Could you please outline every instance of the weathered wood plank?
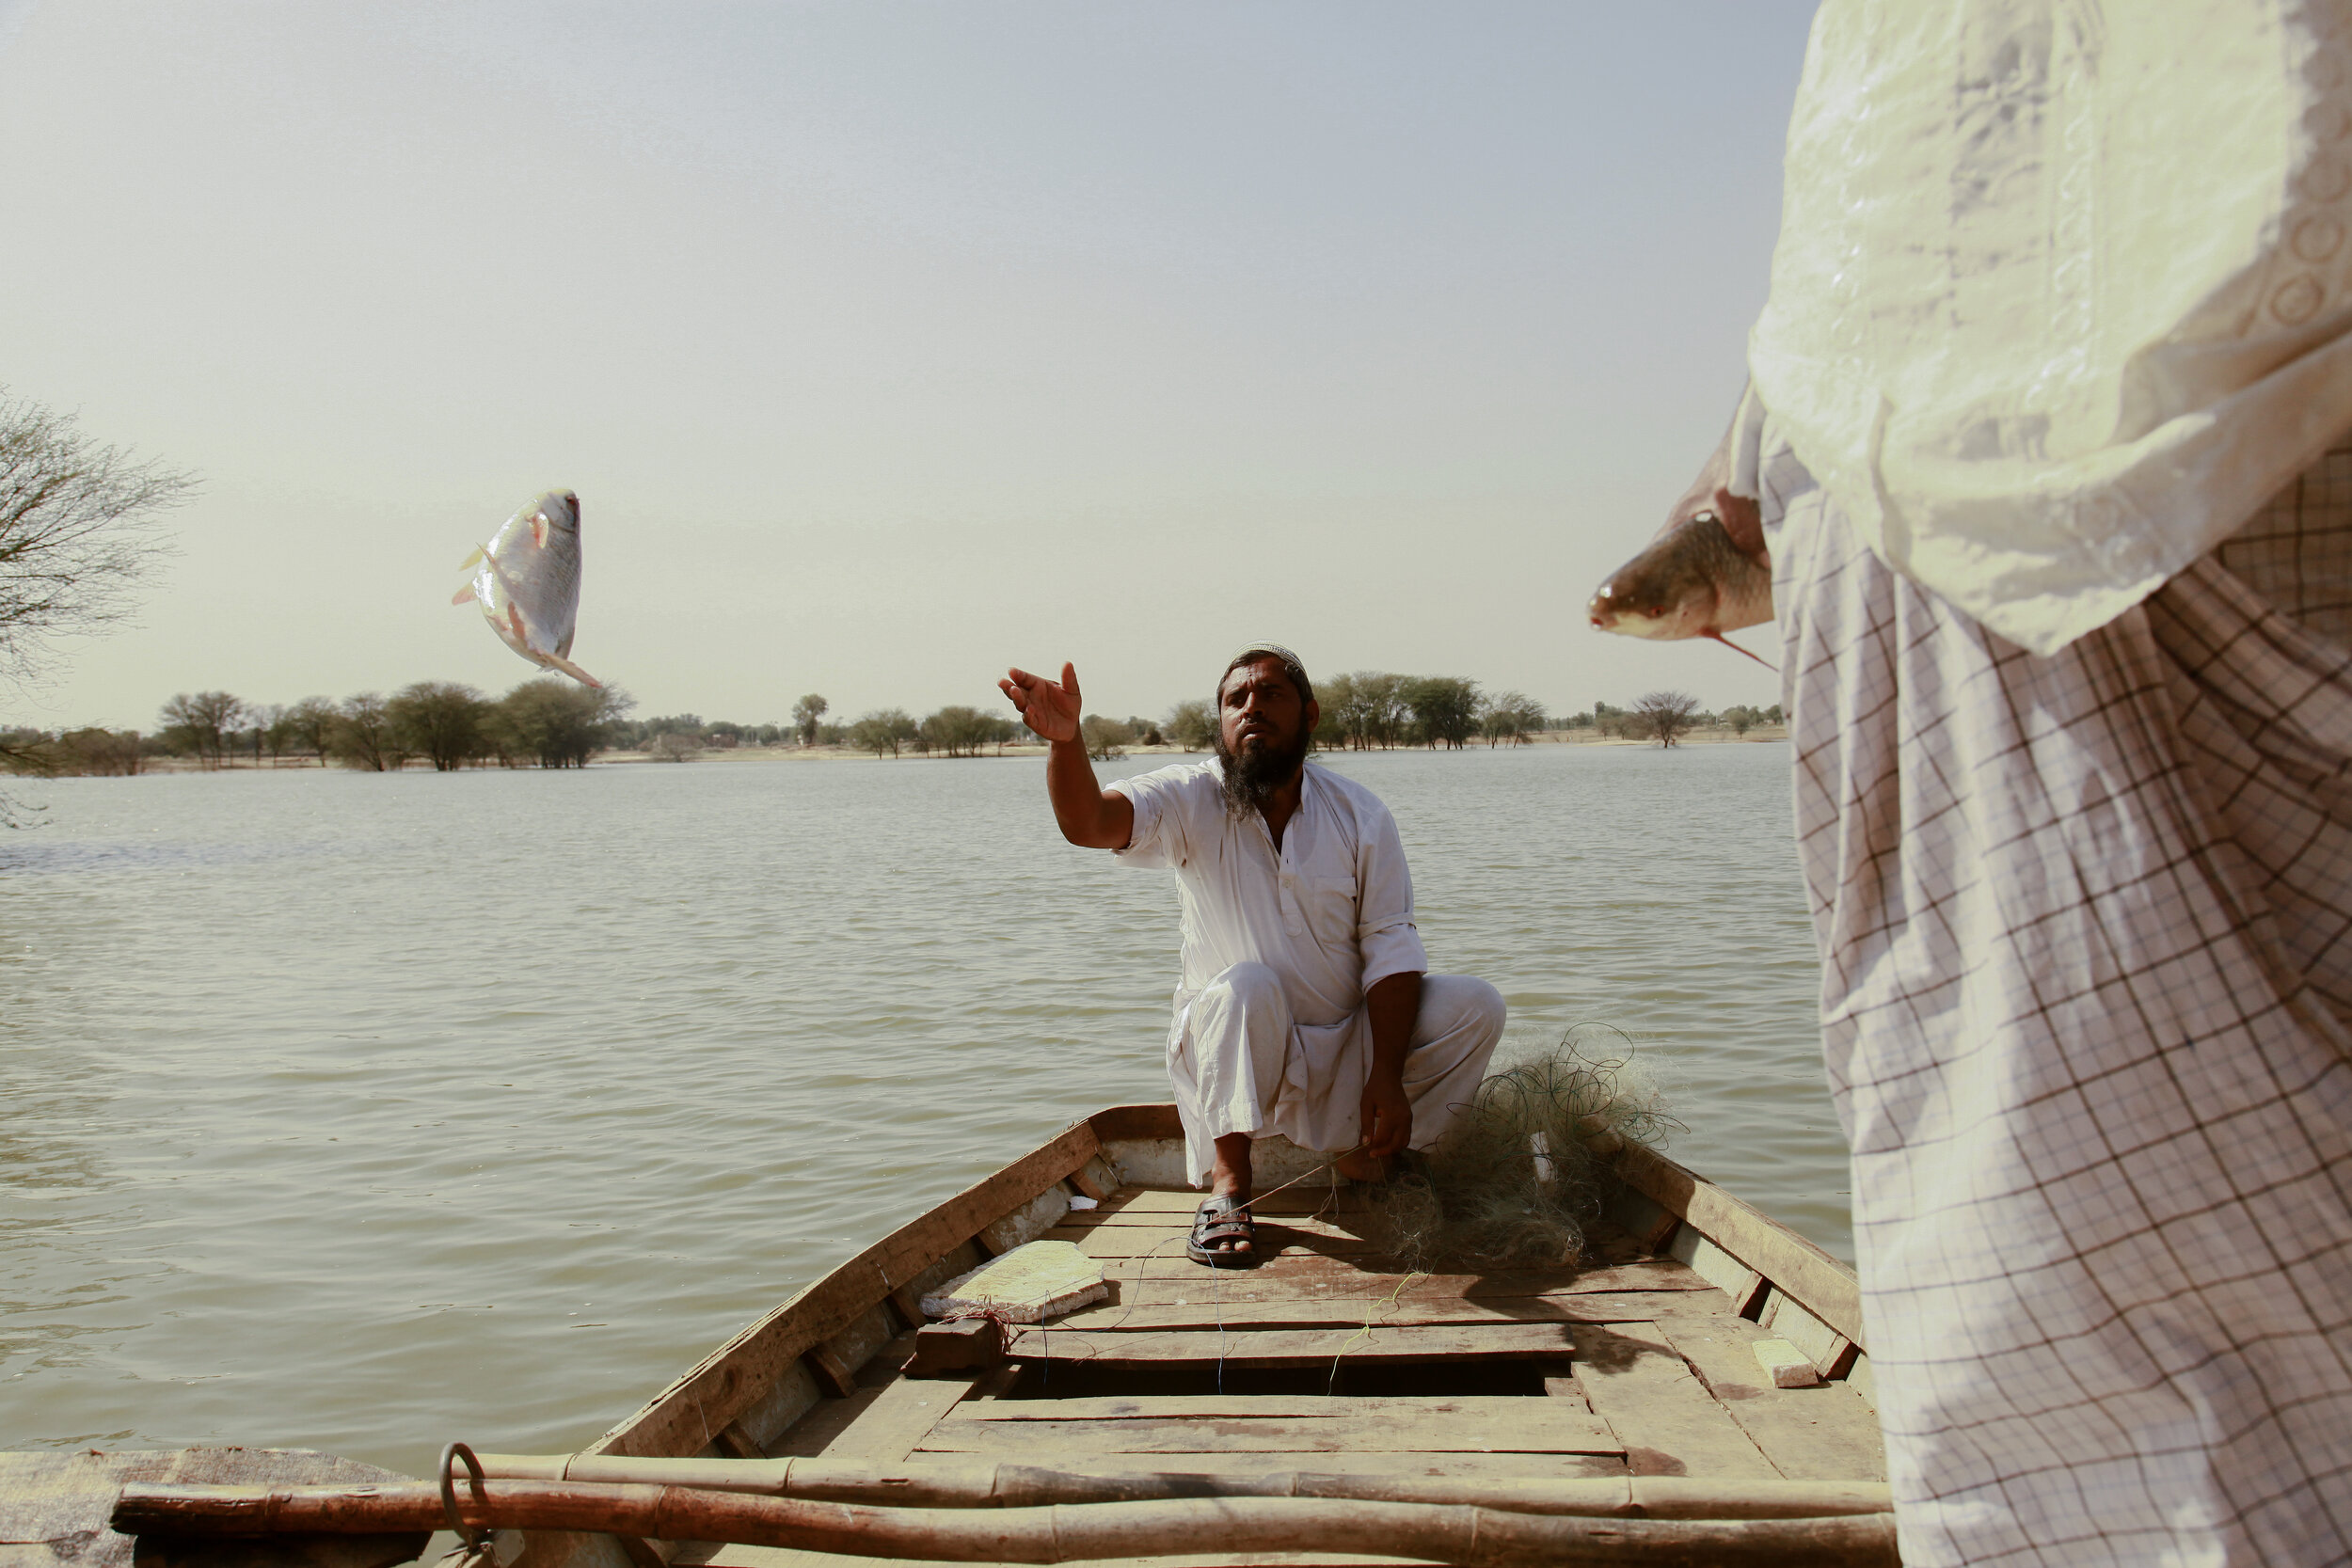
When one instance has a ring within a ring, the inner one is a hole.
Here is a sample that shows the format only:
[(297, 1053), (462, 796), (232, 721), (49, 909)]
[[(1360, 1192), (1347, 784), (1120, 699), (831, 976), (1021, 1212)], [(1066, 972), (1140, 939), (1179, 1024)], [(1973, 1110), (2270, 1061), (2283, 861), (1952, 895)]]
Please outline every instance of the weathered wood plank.
[(1123, 1139), (1151, 1140), (1184, 1137), (1183, 1127), (1173, 1102), (1160, 1102), (1110, 1107), (1097, 1112), (1088, 1118), (1088, 1123), (1104, 1145)]
[(1118, 1185), (1117, 1174), (1099, 1154), (1065, 1179), (1081, 1195), (1099, 1203), (1113, 1196)]
[(857, 1387), (859, 1371), (899, 1333), (889, 1308), (879, 1300), (843, 1330), (811, 1348), (806, 1358), (835, 1394), (846, 1397)]
[(1633, 1188), (1648, 1196), (1805, 1306), (1834, 1330), (1865, 1348), (1858, 1284), (1853, 1274), (1831, 1256), (1755, 1208), (1663, 1156), (1636, 1145), (1629, 1145), (1616, 1159), (1615, 1169)]
[(1099, 1145), (1093, 1125), (1082, 1122), (858, 1254), (766, 1314), (712, 1353), (598, 1441), (592, 1452), (640, 1455), (688, 1455), (699, 1449), (708, 1433), (735, 1418), (810, 1348), (847, 1328), (876, 1302), (1004, 1212), (1066, 1177), (1096, 1154)]
[[(1043, 1232), (1043, 1239), (1073, 1243), (1089, 1257), (1107, 1259), (1145, 1258), (1168, 1259), (1189, 1263), (1184, 1247), (1189, 1227), (1132, 1225), (1063, 1225)], [(1278, 1258), (1290, 1253), (1309, 1253), (1325, 1257), (1351, 1257), (1381, 1254), (1382, 1243), (1371, 1238), (1356, 1235), (1335, 1227), (1304, 1220), (1259, 1220), (1255, 1243), (1262, 1259)]]
[(1130, 1419), (1196, 1420), (1276, 1418), (1295, 1419), (1377, 1417), (1404, 1423), (1428, 1417), (1457, 1416), (1504, 1417), (1542, 1402), (1518, 1395), (1403, 1395), (1220, 1394), (1188, 1395), (1152, 1394), (1002, 1401), (984, 1406), (966, 1402), (950, 1414), (954, 1421), (1072, 1421)]
[(1594, 1411), (1623, 1445), (1629, 1468), (1637, 1475), (1685, 1475), (1713, 1480), (1769, 1479), (1780, 1474), (1753, 1441), (1712, 1397), (1653, 1323), (1621, 1323), (1579, 1329), (1573, 1379)]
[(1399, 1275), (1346, 1258), (1318, 1258), (1311, 1253), (1295, 1253), (1249, 1270), (1208, 1270), (1186, 1258), (1110, 1258), (1104, 1261), (1104, 1278), (1144, 1291), (1153, 1303), (1173, 1303), (1181, 1294), (1197, 1299), (1212, 1291), (1223, 1291), (1223, 1300), (1298, 1300), (1325, 1295), (1395, 1295), (1396, 1300), (1481, 1300), (1526, 1295), (1597, 1295), (1623, 1291), (1716, 1291), (1682, 1262), (1633, 1262), (1606, 1270), (1544, 1270), (1514, 1275)]
[(1747, 1315), (1771, 1288), (1771, 1283), (1761, 1273), (1744, 1263), (1691, 1226), (1679, 1226), (1673, 1238), (1671, 1256), (1688, 1265), (1693, 1273), (1726, 1293), (1733, 1300), (1735, 1315)]
[(979, 1267), (985, 1259), (977, 1245), (967, 1241), (951, 1249), (890, 1291), (890, 1299), (903, 1320), (910, 1325), (918, 1326), (926, 1321), (920, 1307), (921, 1298), (952, 1279)]
[(764, 1448), (756, 1442), (739, 1422), (733, 1422), (721, 1429), (713, 1437), (713, 1446), (725, 1457), (747, 1460), (762, 1460), (768, 1457)]
[(1562, 1402), (1529, 1398), (1509, 1418), (1480, 1412), (1422, 1413), (1406, 1423), (1377, 1416), (1273, 1417), (1017, 1422), (948, 1420), (932, 1428), (918, 1450), (927, 1455), (966, 1454), (1003, 1462), (1051, 1465), (1067, 1453), (1187, 1453), (1212, 1449), (1228, 1453), (1498, 1452), (1617, 1454), (1624, 1447), (1598, 1419)]
[[(1262, 1216), (1335, 1218), (1343, 1221), (1371, 1217), (1376, 1209), (1368, 1189), (1297, 1186), (1252, 1200), (1252, 1211)], [(1188, 1223), (1207, 1194), (1192, 1189), (1125, 1187), (1100, 1209), (1078, 1215), (1120, 1215), (1139, 1223)]]
[(914, 1379), (901, 1376), (885, 1385), (823, 1450), (824, 1458), (841, 1460), (862, 1459), (882, 1464), (898, 1464), (918, 1448), (939, 1423), (953, 1414), (981, 1374), (974, 1373), (948, 1377)]
[(1024, 1359), (1082, 1360), (1103, 1365), (1184, 1364), (1278, 1367), (1328, 1364), (1339, 1355), (1355, 1364), (1495, 1359), (1571, 1354), (1571, 1324), (1562, 1322), (1461, 1327), (1395, 1327), (1216, 1332), (1080, 1333), (1026, 1326), (1017, 1330), (1010, 1354)]
[(879, 1400), (884, 1389), (878, 1386), (863, 1386), (845, 1398), (826, 1398), (766, 1448), (770, 1458), (818, 1457)]
[(1781, 1389), (1772, 1386), (1750, 1348), (1756, 1341), (1773, 1337), (1754, 1323), (1740, 1318), (1660, 1320), (1657, 1328), (1667, 1343), (1688, 1361), (1713, 1395), (1782, 1474), (1793, 1480), (1881, 1481), (1886, 1477), (1883, 1442), (1876, 1415), (1861, 1395), (1843, 1382), (1825, 1383), (1810, 1388)]
[(1181, 1454), (1061, 1454), (1054, 1459), (1053, 1468), (1091, 1475), (1263, 1473), (1288, 1470), (1330, 1474), (1400, 1474), (1479, 1479), (1611, 1477), (1628, 1474), (1624, 1460), (1617, 1454), (1346, 1452), (1311, 1451), (1292, 1453), (1204, 1451)]
[[(1266, 1564), (1279, 1564), (1285, 1568), (1421, 1568), (1423, 1560), (1347, 1554), (1313, 1553), (1184, 1554), (1146, 1558), (1092, 1560), (1092, 1568), (1258, 1568)], [(697, 1544), (674, 1560), (673, 1568), (874, 1568), (877, 1560), (760, 1546)], [(913, 1560), (894, 1563), (892, 1568), (962, 1568), (941, 1561)], [(48, 1564), (32, 1564), (27, 1568), (49, 1568)]]
[(1759, 1327), (1796, 1345), (1810, 1360), (1823, 1378), (1842, 1378), (1849, 1374), (1857, 1357), (1857, 1348), (1843, 1336), (1838, 1334), (1791, 1297), (1773, 1287), (1767, 1293), (1755, 1319)]
[(1730, 1312), (1728, 1297), (1712, 1290), (1576, 1293), (1549, 1296), (1414, 1299), (1341, 1295), (1330, 1292), (1286, 1295), (1271, 1301), (1238, 1301), (1200, 1290), (1181, 1302), (1130, 1306), (1117, 1297), (1057, 1319), (1050, 1326), (1057, 1331), (1126, 1333), (1223, 1328), (1227, 1330), (1305, 1329), (1327, 1327), (1465, 1325), (1525, 1323), (1602, 1323), (1647, 1321), (1661, 1317)]

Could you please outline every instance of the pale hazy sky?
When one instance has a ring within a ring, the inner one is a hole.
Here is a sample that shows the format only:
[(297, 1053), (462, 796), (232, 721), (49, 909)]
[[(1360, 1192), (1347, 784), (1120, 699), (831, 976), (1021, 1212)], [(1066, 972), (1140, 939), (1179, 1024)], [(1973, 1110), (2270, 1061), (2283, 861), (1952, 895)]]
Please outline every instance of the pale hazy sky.
[(562, 484), (582, 496), (586, 576), (574, 657), (657, 712), (771, 721), (813, 689), (836, 710), (993, 702), (1002, 667), (1077, 661), (1090, 710), (1153, 715), (1206, 688), (1232, 644), (1265, 636), (1291, 643), (1317, 674), (1366, 667), (1469, 675), (1570, 709), (1680, 685), (1712, 705), (1777, 700), (1776, 678), (1719, 646), (1646, 644), (1591, 632), (1581, 610), (1595, 582), (1650, 534), (1728, 420), (1778, 218), (1780, 150), (1812, 5), (1792, 0), (1676, 4), (1060, 3), (587, 5), (45, 0), (0, 53), (0, 384), (204, 478), (135, 629), (71, 646), (60, 678), (39, 693), (0, 692), (0, 721), (146, 726), (173, 691), (221, 687), (263, 703), (456, 678), (497, 692), (534, 673), (449, 599), (464, 555), (531, 495)]

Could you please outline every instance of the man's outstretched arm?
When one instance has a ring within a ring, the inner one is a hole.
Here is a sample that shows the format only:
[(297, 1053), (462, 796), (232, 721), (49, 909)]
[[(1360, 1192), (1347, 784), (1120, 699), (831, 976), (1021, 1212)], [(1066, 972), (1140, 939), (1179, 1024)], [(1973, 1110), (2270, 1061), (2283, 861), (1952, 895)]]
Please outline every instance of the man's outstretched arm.
[(1133, 832), (1134, 804), (1123, 793), (1101, 789), (1080, 736), (1081, 696), (1073, 663), (1065, 663), (1059, 684), (1016, 668), (997, 683), (1031, 730), (1048, 742), (1047, 784), (1057, 823), (1066, 839), (1082, 847), (1116, 849), (1126, 848)]

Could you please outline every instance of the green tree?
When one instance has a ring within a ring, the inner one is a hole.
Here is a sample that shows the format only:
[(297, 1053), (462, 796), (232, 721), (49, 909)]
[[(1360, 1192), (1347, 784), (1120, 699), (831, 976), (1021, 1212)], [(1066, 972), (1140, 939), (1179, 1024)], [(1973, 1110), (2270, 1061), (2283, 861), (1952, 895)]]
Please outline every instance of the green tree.
[(1477, 681), (1460, 677), (1430, 676), (1414, 679), (1403, 685), (1401, 695), (1410, 712), (1413, 735), (1425, 746), (1461, 749), (1479, 730), (1480, 699)]
[(695, 760), (705, 749), (704, 742), (693, 734), (675, 730), (656, 736), (646, 749), (653, 761), (681, 764)]
[(1216, 731), (1216, 723), (1208, 700), (1194, 698), (1174, 704), (1161, 727), (1164, 734), (1175, 744), (1189, 752), (1207, 750), (1213, 744)]
[(335, 704), (324, 697), (310, 697), (277, 710), (273, 723), (274, 744), (282, 752), (307, 752), (316, 757), (322, 767), (326, 764), (329, 734), (335, 718)]
[(218, 768), (224, 763), (230, 735), (242, 726), (248, 713), (244, 701), (223, 690), (177, 694), (164, 705), (159, 715), (161, 731), (172, 747), (197, 758), (205, 768)]
[(521, 682), (498, 702), (492, 723), (503, 732), (504, 747), (546, 768), (583, 768), (591, 756), (612, 743), (616, 724), (634, 703), (619, 687), (587, 688), (567, 680), (543, 678)]
[(868, 712), (849, 727), (849, 742), (859, 749), (874, 752), (878, 758), (885, 752), (894, 758), (900, 755), (902, 748), (915, 739), (920, 732), (919, 726), (903, 709), (897, 707)]
[(453, 771), (489, 752), (485, 734), (490, 707), (477, 689), (457, 683), (426, 681), (414, 683), (395, 694), (386, 705), (387, 718), (402, 749), (426, 756), (437, 771)]
[(358, 770), (394, 771), (404, 766), (407, 756), (398, 742), (385, 699), (379, 693), (363, 692), (345, 699), (338, 707), (328, 740), (329, 751), (342, 765)]
[(982, 748), (993, 744), (1000, 747), (1019, 732), (1013, 722), (963, 705), (942, 707), (921, 722), (919, 738), (927, 750), (950, 756), (977, 756)]
[(818, 724), (821, 718), (829, 709), (829, 702), (821, 694), (810, 693), (803, 696), (795, 704), (792, 710), (792, 719), (803, 747), (817, 744)]
[(1486, 701), (1481, 720), (1481, 730), (1490, 748), (1499, 744), (1525, 745), (1530, 743), (1530, 737), (1546, 727), (1548, 718), (1541, 705), (1518, 691), (1508, 690), (1495, 695)]
[(130, 776), (142, 772), (141, 737), (136, 731), (109, 731), (103, 728), (87, 727), (60, 734), (56, 742), (65, 771), (84, 776)]
[(1110, 760), (1123, 755), (1125, 747), (1136, 742), (1136, 737), (1129, 724), (1099, 715), (1087, 715), (1081, 721), (1080, 735), (1090, 757), (1097, 761)]
[(1655, 738), (1662, 748), (1676, 746), (1681, 735), (1688, 731), (1699, 709), (1698, 700), (1689, 693), (1677, 690), (1660, 690), (1647, 693), (1638, 699), (1626, 717), (1632, 734)]

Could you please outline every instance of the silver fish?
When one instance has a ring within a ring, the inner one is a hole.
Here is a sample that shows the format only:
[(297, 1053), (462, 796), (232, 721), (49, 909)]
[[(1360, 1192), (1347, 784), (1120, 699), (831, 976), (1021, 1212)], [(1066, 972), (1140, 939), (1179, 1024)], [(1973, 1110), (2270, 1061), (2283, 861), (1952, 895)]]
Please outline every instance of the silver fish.
[(602, 684), (569, 659), (575, 630), (581, 567), (580, 503), (575, 492), (550, 490), (519, 511), (463, 563), (475, 572), (471, 582), (453, 596), (453, 605), (477, 602), (493, 630), (516, 653), (535, 664), (565, 674), (594, 689)]
[(1724, 632), (1764, 623), (1772, 617), (1770, 570), (1738, 546), (1716, 511), (1702, 508), (1673, 526), (1602, 583), (1587, 606), (1592, 625), (1601, 630), (1647, 639), (1674, 640), (1702, 637), (1719, 641), (1752, 658), (1757, 657), (1724, 639)]

